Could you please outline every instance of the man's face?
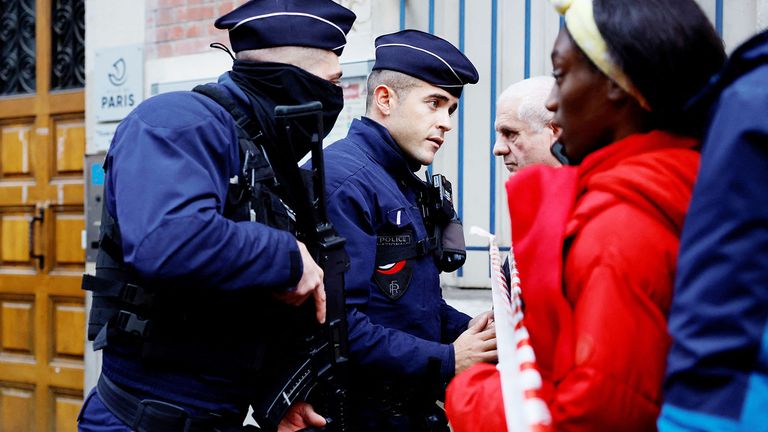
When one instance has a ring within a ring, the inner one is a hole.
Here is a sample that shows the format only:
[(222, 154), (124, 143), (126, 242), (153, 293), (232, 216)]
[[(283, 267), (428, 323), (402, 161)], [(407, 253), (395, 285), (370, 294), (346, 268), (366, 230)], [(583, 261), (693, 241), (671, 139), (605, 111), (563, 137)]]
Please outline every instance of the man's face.
[(528, 122), (522, 120), (518, 117), (519, 109), (519, 99), (509, 97), (501, 100), (498, 105), (495, 123), (496, 139), (493, 150), (494, 155), (501, 156), (507, 169), (513, 173), (524, 167), (535, 164), (544, 164), (553, 166), (560, 165), (550, 152), (550, 148), (556, 137), (552, 129), (546, 126), (539, 128), (532, 127)]
[(436, 153), (444, 143), (444, 134), (451, 129), (451, 115), (456, 109), (459, 99), (441, 88), (422, 82), (420, 84), (409, 89), (403, 97), (395, 95), (392, 102), (391, 111), (385, 125), (394, 139), (408, 157), (424, 165), (432, 164)]

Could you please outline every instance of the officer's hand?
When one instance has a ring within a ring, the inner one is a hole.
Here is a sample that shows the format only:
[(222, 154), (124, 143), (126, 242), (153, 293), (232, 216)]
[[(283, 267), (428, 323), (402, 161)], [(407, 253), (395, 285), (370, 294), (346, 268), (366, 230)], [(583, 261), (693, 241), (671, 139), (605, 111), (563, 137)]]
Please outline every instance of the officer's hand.
[(297, 240), (298, 245), (302, 260), (303, 268), (303, 274), (295, 289), (275, 294), (274, 296), (285, 303), (297, 306), (302, 304), (310, 295), (314, 298), (317, 319), (321, 324), (325, 322), (326, 314), (326, 297), (323, 280), (324, 275), (323, 271), (315, 262), (304, 244)]
[(488, 324), (492, 314), (486, 313), (480, 315), (476, 321), (463, 333), (459, 336), (453, 344), (455, 355), (455, 373), (458, 374), (478, 362), (497, 362), (498, 358), (496, 347), (496, 332), (495, 327)]
[(277, 432), (294, 432), (309, 427), (322, 427), (326, 425), (326, 420), (320, 415), (316, 413), (311, 405), (302, 401), (296, 401), (289, 409), (278, 426)]
[(486, 326), (480, 330), (485, 330), (490, 328), (494, 326), (494, 319), (493, 310), (489, 310), (480, 314), (473, 318), (469, 321), (468, 328), (472, 327), (481, 320), (488, 318), (487, 319)]

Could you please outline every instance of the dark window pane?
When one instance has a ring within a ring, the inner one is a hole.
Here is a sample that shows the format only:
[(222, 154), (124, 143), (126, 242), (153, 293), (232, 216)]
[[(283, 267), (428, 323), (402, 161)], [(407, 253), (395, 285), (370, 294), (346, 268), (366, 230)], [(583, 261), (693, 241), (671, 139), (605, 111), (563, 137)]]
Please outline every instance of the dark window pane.
[(34, 94), (36, 90), (35, 61), (35, 0), (0, 0), (0, 95)]
[(52, 0), (52, 26), (51, 30), (52, 44), (51, 90), (56, 90), (78, 88), (84, 87), (85, 80), (84, 63), (85, 39), (84, 10), (84, 0)]

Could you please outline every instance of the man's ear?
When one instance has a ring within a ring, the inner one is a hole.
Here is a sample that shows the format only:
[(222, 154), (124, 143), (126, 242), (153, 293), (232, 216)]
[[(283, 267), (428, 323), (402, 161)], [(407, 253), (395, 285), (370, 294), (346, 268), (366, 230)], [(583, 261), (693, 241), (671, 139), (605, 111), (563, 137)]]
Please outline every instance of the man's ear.
[(383, 116), (389, 116), (391, 113), (393, 108), (396, 103), (396, 93), (389, 87), (387, 85), (381, 84), (374, 89), (374, 104), (379, 112)]
[(550, 121), (548, 125), (546, 126), (551, 129), (552, 133), (552, 143), (556, 142), (559, 138), (561, 134), (562, 130), (562, 128), (558, 125), (551, 121)]

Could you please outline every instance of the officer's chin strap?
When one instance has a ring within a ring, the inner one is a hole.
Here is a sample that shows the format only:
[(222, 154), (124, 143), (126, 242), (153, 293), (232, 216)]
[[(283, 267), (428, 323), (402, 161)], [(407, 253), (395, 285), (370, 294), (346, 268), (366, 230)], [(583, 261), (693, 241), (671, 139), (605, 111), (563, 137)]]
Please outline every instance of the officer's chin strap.
[(219, 42), (214, 42), (209, 45), (211, 48), (218, 49), (223, 51), (229, 55), (234, 62), (236, 59), (235, 55), (232, 52), (227, 46)]

